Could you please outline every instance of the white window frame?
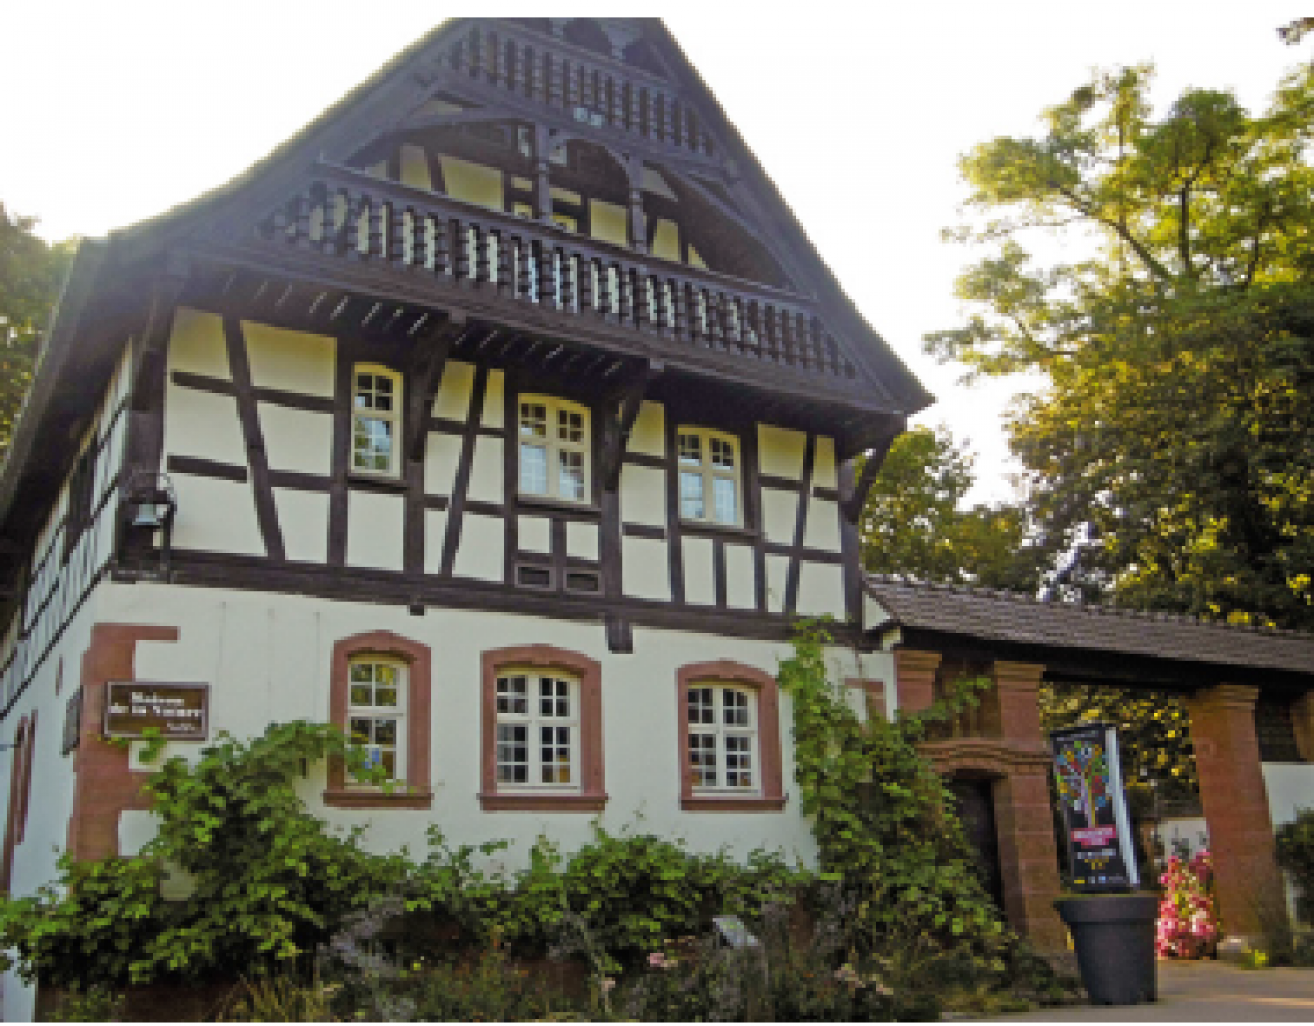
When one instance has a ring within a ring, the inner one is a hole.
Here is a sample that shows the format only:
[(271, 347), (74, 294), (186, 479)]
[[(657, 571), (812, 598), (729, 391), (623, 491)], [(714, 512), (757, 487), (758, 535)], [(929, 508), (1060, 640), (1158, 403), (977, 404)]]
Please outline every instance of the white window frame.
[[(763, 793), (762, 752), (759, 733), (758, 689), (741, 685), (708, 681), (688, 684), (684, 697), (687, 711), (687, 734), (683, 756), (693, 779), (692, 792), (695, 797), (716, 796), (760, 797)], [(712, 753), (711, 765), (705, 767), (695, 761), (695, 749)], [(716, 778), (710, 784), (700, 776), (704, 767), (713, 770)], [(705, 722), (704, 710), (710, 711), (712, 722)], [(747, 783), (729, 781), (747, 775)], [(727, 696), (733, 696), (734, 706), (727, 705)], [(703, 699), (710, 695), (710, 710)]]
[[(591, 499), (591, 465), (592, 455), (590, 411), (588, 407), (573, 401), (536, 394), (520, 394), (517, 404), (517, 479), (518, 495), (586, 505)], [(578, 455), (581, 475), (580, 495), (567, 494), (563, 487), (562, 460), (565, 455)], [(534, 486), (538, 483), (526, 477), (529, 466), (526, 460), (526, 449), (543, 450), (543, 466), (545, 478), (542, 489)], [(538, 417), (534, 413), (543, 411), (542, 434), (535, 433)], [(573, 425), (564, 419), (578, 416), (578, 425)], [(566, 432), (579, 431), (579, 439), (570, 438)]]
[[(677, 428), (676, 437), (677, 483), (680, 518), (685, 521), (730, 527), (743, 526), (742, 445), (736, 436), (713, 429), (681, 425)], [(734, 515), (732, 520), (718, 516), (716, 498), (718, 481), (729, 481), (734, 491)], [(700, 514), (686, 512), (686, 481), (697, 481), (702, 509)], [(728, 467), (714, 459), (714, 449), (725, 453), (728, 447), (731, 463)], [(692, 447), (686, 440), (697, 440)], [(696, 448), (696, 455), (689, 450)]]
[[(365, 750), (371, 764), (381, 761), (384, 751), (391, 751), (393, 758), (393, 770), (388, 782), (406, 785), (408, 764), (407, 739), (407, 707), (409, 692), (408, 666), (405, 662), (391, 657), (361, 654), (350, 657), (348, 670), (347, 715), (345, 730), (354, 745)], [(361, 721), (370, 721), (371, 725), (388, 720), (394, 721), (393, 745), (376, 745), (373, 725), (367, 736), (356, 729)], [(385, 697), (389, 686), (393, 693), (393, 704), (378, 703), (381, 687)], [(379, 668), (389, 670), (393, 682), (390, 686), (380, 679)], [(368, 668), (370, 680), (362, 679), (357, 668)], [(369, 688), (369, 701), (360, 701), (362, 688)], [(374, 789), (376, 785), (354, 782), (351, 786)]]
[[(401, 468), (403, 392), (404, 381), (401, 374), (382, 365), (373, 363), (356, 363), (352, 369), (352, 412), (349, 465), (352, 473), (395, 478), (400, 476)], [(386, 469), (358, 464), (357, 431), (359, 425), (383, 424), (390, 442), (388, 453), (388, 465)], [(366, 390), (361, 389), (360, 380), (362, 375), (368, 375), (376, 380), (385, 380), (390, 383), (391, 393), (390, 409), (378, 409), (373, 404), (378, 399), (377, 384)]]
[[(581, 682), (573, 675), (554, 670), (512, 666), (498, 669), (495, 680), (493, 701), (495, 710), (494, 753), (496, 790), (500, 794), (582, 794), (581, 723)], [(504, 734), (504, 728), (523, 728), (526, 757), (523, 763), (513, 759), (504, 761), (504, 747), (514, 747), (519, 743)], [(526, 780), (504, 779), (504, 768), (523, 764)], [(523, 708), (515, 702), (515, 688), (503, 686), (523, 679), (525, 686)], [(564, 742), (568, 757), (563, 762), (545, 758), (544, 754), (561, 746)], [(566, 771), (566, 780), (544, 780), (544, 771), (554, 766)], [(561, 732), (554, 736), (544, 736), (546, 730)], [(551, 685), (551, 693), (544, 694), (544, 685)], [(564, 699), (565, 716), (558, 714)]]

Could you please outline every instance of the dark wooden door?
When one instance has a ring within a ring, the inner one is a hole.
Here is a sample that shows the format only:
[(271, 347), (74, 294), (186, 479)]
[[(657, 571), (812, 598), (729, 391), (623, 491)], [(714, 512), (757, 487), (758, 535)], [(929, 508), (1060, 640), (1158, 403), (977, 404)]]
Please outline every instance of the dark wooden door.
[(975, 853), (977, 871), (988, 893), (1001, 908), (1003, 900), (1001, 870), (991, 780), (978, 778), (956, 777), (948, 780), (947, 785), (957, 802), (958, 812), (967, 838)]

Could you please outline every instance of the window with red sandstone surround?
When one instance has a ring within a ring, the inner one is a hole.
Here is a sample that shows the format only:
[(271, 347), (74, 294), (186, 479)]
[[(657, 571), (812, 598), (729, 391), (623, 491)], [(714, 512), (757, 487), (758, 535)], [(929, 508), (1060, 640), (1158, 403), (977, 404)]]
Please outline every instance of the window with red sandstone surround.
[(677, 672), (677, 689), (681, 776), (680, 785), (681, 808), (686, 811), (769, 812), (782, 810), (786, 802), (782, 782), (778, 684), (773, 676), (761, 670), (727, 660), (686, 665)]
[(431, 653), (427, 646), (387, 631), (375, 631), (342, 639), (334, 645), (330, 697), (330, 720), (365, 748), (370, 758), (384, 765), (394, 783), (390, 789), (362, 784), (349, 779), (341, 759), (331, 759), (324, 801), (328, 806), (350, 808), (394, 808), (429, 809), (432, 803), (431, 763)]
[(606, 803), (602, 732), (601, 675), (599, 663), (582, 654), (546, 645), (530, 645), (487, 651), (482, 658), (480, 806), (487, 811), (601, 811)]

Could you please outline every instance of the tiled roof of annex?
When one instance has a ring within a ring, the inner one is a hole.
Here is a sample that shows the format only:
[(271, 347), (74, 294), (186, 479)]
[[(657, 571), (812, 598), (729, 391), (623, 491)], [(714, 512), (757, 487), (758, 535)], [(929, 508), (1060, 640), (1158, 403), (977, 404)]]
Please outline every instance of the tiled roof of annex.
[(1138, 611), (1115, 607), (1037, 601), (1028, 595), (962, 586), (921, 583), (890, 576), (867, 575), (866, 592), (890, 615), (889, 627), (916, 628), (992, 641), (1114, 653), (1205, 664), (1232, 665), (1314, 675), (1314, 634), (1208, 622), (1181, 615)]

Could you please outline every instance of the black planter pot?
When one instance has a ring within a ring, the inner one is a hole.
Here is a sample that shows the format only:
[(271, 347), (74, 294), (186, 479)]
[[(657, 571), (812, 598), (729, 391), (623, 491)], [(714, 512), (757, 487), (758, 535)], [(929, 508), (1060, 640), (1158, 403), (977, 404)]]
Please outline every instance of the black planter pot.
[(1158, 897), (1152, 894), (1092, 894), (1064, 898), (1055, 902), (1056, 910), (1071, 931), (1081, 976), (1092, 1004), (1127, 1005), (1155, 1001), (1157, 996), (1154, 942)]

